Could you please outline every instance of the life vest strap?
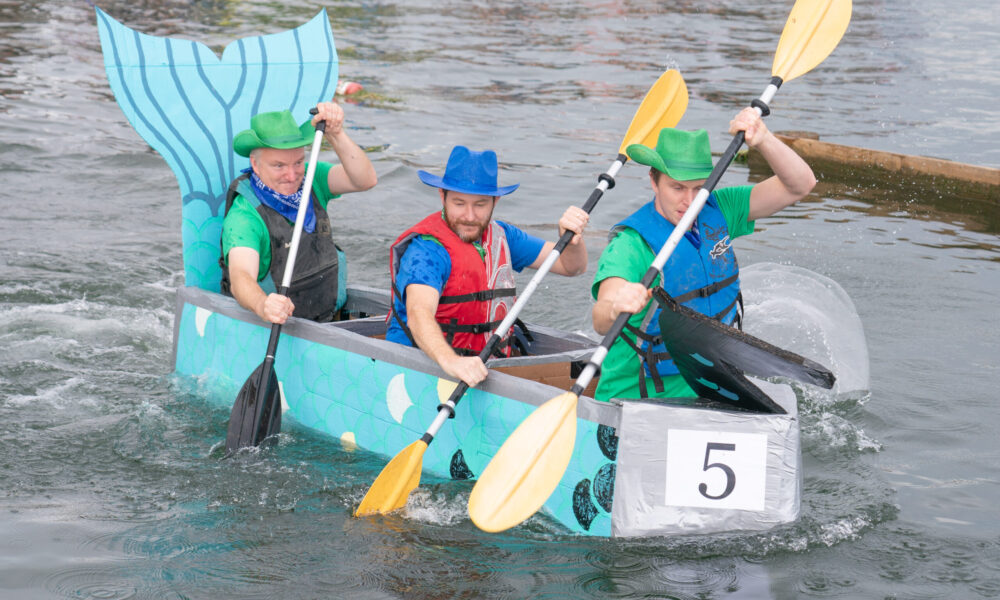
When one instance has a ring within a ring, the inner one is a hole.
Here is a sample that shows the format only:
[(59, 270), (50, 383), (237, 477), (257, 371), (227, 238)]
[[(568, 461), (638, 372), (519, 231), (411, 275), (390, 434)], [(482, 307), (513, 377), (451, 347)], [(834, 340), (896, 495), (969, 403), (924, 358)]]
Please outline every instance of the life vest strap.
[(438, 323), (443, 331), (450, 334), (459, 333), (468, 333), (477, 334), (492, 333), (503, 320), (497, 320), (483, 323), (467, 324), (458, 324), (456, 318), (452, 318), (449, 323)]
[[(501, 324), (503, 320), (496, 320), (491, 322), (476, 324), (458, 324), (457, 318), (453, 318), (447, 323), (438, 323), (445, 336), (446, 340), (453, 348), (457, 354), (464, 356), (478, 356), (479, 353), (468, 348), (454, 347), (454, 333), (471, 333), (475, 334), (492, 333), (496, 327)], [(534, 341), (533, 337), (525, 323), (519, 317), (515, 322), (515, 332), (519, 328), (523, 334), (516, 340), (516, 344), (524, 355), (528, 355), (528, 344)], [(416, 348), (418, 346), (407, 323), (402, 320), (397, 311), (391, 310), (391, 316), (405, 333), (412, 346)], [(506, 338), (501, 340), (493, 354), (500, 359), (504, 357), (502, 351), (512, 344), (511, 338)], [(400, 298), (398, 289), (393, 280), (391, 285), (393, 294)]]
[(743, 308), (742, 293), (739, 293), (735, 299), (730, 304), (720, 311), (715, 314), (712, 318), (718, 321), (722, 322), (722, 318), (738, 305), (739, 309), (734, 319), (734, 326), (738, 327), (741, 331), (742, 327), (742, 318)]
[(738, 272), (725, 279), (713, 283), (698, 289), (690, 291), (675, 297), (674, 300), (681, 304), (696, 298), (705, 298), (730, 285), (738, 280)]
[(516, 296), (516, 288), (498, 288), (490, 290), (482, 290), (466, 294), (442, 296), (439, 299), (439, 304), (447, 304), (467, 302), (480, 302), (492, 300), (496, 298), (511, 297)]

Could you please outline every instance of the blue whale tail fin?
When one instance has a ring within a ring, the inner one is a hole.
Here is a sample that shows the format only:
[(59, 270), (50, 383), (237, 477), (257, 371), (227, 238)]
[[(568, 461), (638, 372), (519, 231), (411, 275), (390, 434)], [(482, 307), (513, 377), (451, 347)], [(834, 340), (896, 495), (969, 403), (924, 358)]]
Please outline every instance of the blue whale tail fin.
[(248, 160), (232, 152), (233, 135), (249, 126), (251, 116), (260, 112), (287, 109), (303, 122), (317, 102), (334, 97), (338, 79), (338, 60), (332, 32), (325, 9), (300, 27), (280, 33), (239, 39), (226, 47), (220, 59), (207, 46), (194, 41), (145, 35), (126, 26), (95, 7), (106, 73), (115, 98), (133, 127), (167, 162), (178, 180), (182, 202), (182, 241), (186, 285), (216, 291), (220, 289), (221, 271), (219, 263), (224, 193), (239, 170), (248, 166)]

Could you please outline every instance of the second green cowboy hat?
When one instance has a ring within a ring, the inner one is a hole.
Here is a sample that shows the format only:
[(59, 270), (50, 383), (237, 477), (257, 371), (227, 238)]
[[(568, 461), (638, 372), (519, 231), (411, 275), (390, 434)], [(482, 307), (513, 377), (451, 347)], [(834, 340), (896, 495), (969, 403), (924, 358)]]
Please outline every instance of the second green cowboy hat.
[(264, 147), (282, 149), (296, 148), (311, 145), (315, 134), (315, 130), (310, 119), (300, 125), (296, 124), (290, 110), (283, 110), (257, 114), (251, 118), (251, 128), (240, 132), (233, 139), (233, 149), (238, 155), (247, 157), (253, 149)]
[(678, 181), (685, 181), (707, 179), (713, 168), (709, 139), (706, 130), (686, 131), (673, 128), (665, 128), (660, 131), (655, 150), (641, 144), (632, 144), (627, 147), (626, 154), (635, 162), (652, 167)]

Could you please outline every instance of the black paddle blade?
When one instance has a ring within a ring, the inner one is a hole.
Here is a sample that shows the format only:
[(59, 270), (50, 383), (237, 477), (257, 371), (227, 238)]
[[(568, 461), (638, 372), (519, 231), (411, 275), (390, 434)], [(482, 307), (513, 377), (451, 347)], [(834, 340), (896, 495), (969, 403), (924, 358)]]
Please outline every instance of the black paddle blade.
[(662, 309), (659, 322), (665, 345), (684, 379), (700, 397), (747, 410), (782, 414), (788, 412), (743, 376), (745, 372), (758, 377), (784, 376), (828, 389), (836, 382), (833, 373), (816, 362), (768, 343), (679, 304), (660, 288), (656, 288), (653, 295)]
[[(226, 445), (227, 454), (231, 454), (241, 448), (260, 445), (262, 441), (280, 432), (281, 408), (280, 392), (272, 361), (265, 361), (248, 377), (240, 391), (233, 406), (227, 432)], [(266, 369), (267, 377), (263, 377)]]

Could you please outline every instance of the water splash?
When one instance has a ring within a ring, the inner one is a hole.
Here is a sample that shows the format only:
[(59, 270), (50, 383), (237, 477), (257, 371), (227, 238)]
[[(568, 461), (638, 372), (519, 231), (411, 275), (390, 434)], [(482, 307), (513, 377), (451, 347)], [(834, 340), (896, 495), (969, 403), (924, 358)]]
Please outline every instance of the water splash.
[(803, 268), (772, 263), (758, 263), (741, 270), (741, 277), (746, 311), (745, 326), (748, 333), (825, 365), (838, 377), (832, 393), (837, 394), (869, 389), (869, 361), (863, 326), (853, 303), (844, 290), (834, 280)]

